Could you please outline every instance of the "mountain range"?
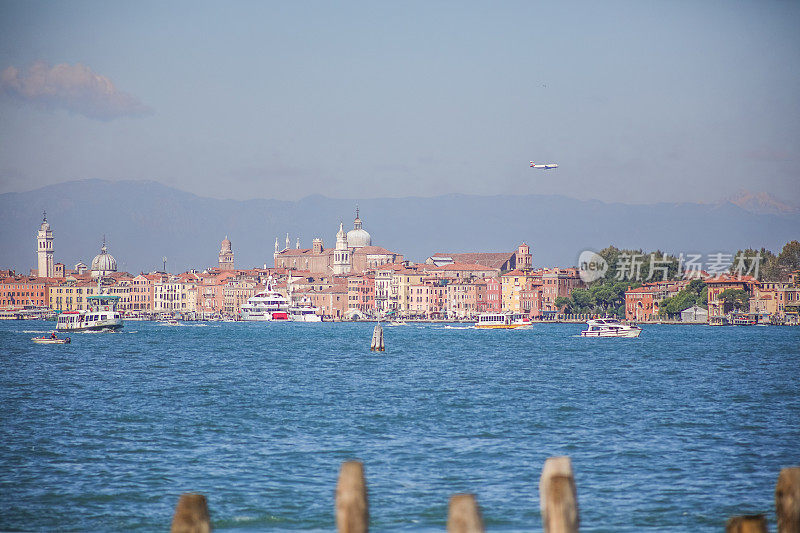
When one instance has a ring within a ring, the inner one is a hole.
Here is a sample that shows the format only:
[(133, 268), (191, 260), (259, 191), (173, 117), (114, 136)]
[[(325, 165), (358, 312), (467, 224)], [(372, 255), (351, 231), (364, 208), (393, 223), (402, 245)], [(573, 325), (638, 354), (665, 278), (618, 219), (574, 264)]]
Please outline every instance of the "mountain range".
[(287, 232), (293, 248), (298, 237), (302, 247), (310, 247), (312, 238), (321, 237), (326, 247), (333, 247), (340, 221), (350, 230), (357, 206), (365, 228), (372, 235), (372, 244), (404, 254), (406, 258), (420, 262), (435, 252), (512, 251), (523, 241), (531, 245), (535, 266), (574, 266), (581, 251), (609, 246), (680, 253), (733, 253), (746, 247), (767, 248), (778, 252), (787, 241), (800, 238), (800, 214), (794, 210), (767, 213), (750, 211), (729, 201), (718, 204), (676, 203), (630, 204), (589, 201), (553, 195), (513, 195), (479, 196), (456, 194), (432, 197), (336, 199), (315, 195), (296, 201), (256, 199), (246, 201), (213, 199), (151, 181), (112, 181), (93, 179), (61, 183), (32, 191), (0, 194), (0, 268), (12, 268), (24, 274), (36, 265), (36, 235), (45, 209), (55, 237), (55, 259), (70, 268), (79, 261), (88, 264), (99, 251), (104, 237), (121, 270), (135, 273), (160, 269), (165, 255), (169, 272), (216, 266), (221, 240), (227, 236), (232, 242), (237, 267), (272, 266), (275, 238), (283, 249)]

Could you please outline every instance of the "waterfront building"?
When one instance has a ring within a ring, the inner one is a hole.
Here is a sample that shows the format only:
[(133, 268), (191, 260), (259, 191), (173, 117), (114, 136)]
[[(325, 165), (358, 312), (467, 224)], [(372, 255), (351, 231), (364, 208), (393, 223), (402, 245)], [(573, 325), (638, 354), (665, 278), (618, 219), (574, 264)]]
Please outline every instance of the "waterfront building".
[(502, 309), (502, 286), (499, 277), (494, 276), (483, 279), (486, 285), (485, 305), (486, 307), (486, 312), (493, 313), (499, 313)]
[(38, 270), (38, 277), (51, 278), (55, 276), (54, 261), (54, 242), (52, 230), (46, 218), (46, 213), (45, 211), (37, 236), (37, 248)]
[(491, 277), (499, 274), (499, 270), (494, 268), (483, 265), (454, 262), (439, 266), (428, 264), (423, 265), (423, 270), (430, 275), (437, 278), (445, 278), (453, 280), (460, 280)]
[(334, 249), (325, 249), (321, 238), (315, 238), (310, 249), (299, 248), (299, 239), (294, 249), (289, 247), (289, 238), (287, 234), (285, 247), (280, 251), (277, 237), (275, 242), (274, 261), (275, 269), (298, 270), (305, 270), (313, 274), (332, 275), (359, 274), (367, 270), (374, 269), (386, 264), (403, 262), (403, 256), (378, 246), (373, 246), (371, 236), (363, 227), (363, 223), (357, 212), (354, 222), (354, 228), (348, 232), (344, 231), (342, 222), (336, 235), (336, 244)]
[(81, 275), (85, 274), (88, 270), (88, 266), (83, 263), (84, 262), (79, 261), (78, 263), (74, 265), (74, 268), (73, 273), (77, 275)]
[(479, 312), (479, 301), (485, 300), (485, 283), (475, 283), (470, 281), (458, 280), (447, 283), (446, 290), (446, 310), (448, 318), (459, 319), (475, 318)]
[(396, 308), (401, 316), (408, 316), (411, 312), (412, 297), (411, 287), (421, 285), (426, 275), (415, 267), (407, 267), (402, 270), (394, 271), (392, 279), (393, 290), (397, 294), (395, 303)]
[(506, 312), (517, 313), (523, 312), (523, 308), (522, 291), (529, 287), (531, 274), (521, 270), (515, 269), (500, 276), (501, 284), (502, 297), (501, 301), (502, 311)]
[(584, 285), (576, 268), (550, 268), (535, 272), (540, 275), (541, 283), (541, 303), (540, 307), (542, 316), (554, 315), (560, 311), (555, 303), (557, 298), (562, 297), (569, 297), (573, 289), (585, 286)]
[(640, 288), (629, 288), (625, 293), (625, 311), (627, 320), (639, 322), (645, 322), (659, 319), (660, 305), (667, 298), (675, 296), (688, 285), (691, 280), (687, 279), (680, 280), (669, 280), (643, 284)]
[(304, 297), (314, 306), (318, 308), (318, 314), (325, 319), (332, 320), (343, 320), (348, 310), (348, 287), (346, 283), (336, 283), (329, 287), (321, 290), (312, 289), (305, 292)]
[(750, 276), (736, 276), (725, 274), (719, 276), (705, 281), (708, 288), (708, 311), (709, 321), (724, 318), (731, 309), (726, 307), (724, 301), (719, 299), (719, 295), (724, 291), (728, 289), (737, 289), (745, 291), (749, 297), (752, 297), (760, 284), (756, 279)]
[(221, 242), (221, 248), (219, 254), (219, 271), (234, 271), (234, 253), (232, 250), (231, 242), (226, 235), (225, 239)]
[(27, 276), (14, 275), (12, 270), (11, 275), (0, 278), (0, 308), (4, 310), (19, 309), (26, 307), (44, 307), (48, 305), (47, 295), (49, 282), (55, 282), (56, 280), (47, 278)]
[(708, 312), (705, 308), (695, 305), (691, 307), (684, 310), (680, 312), (681, 322), (690, 323), (708, 323)]
[(152, 279), (147, 275), (141, 274), (132, 278), (130, 285), (131, 287), (129, 295), (130, 301), (129, 310), (136, 312), (152, 312), (153, 292)]
[(402, 264), (390, 263), (392, 264), (383, 265), (375, 269), (375, 309), (379, 316), (397, 309), (397, 285), (392, 283), (394, 273), (405, 268)]
[(496, 270), (505, 272), (517, 269), (530, 269), (532, 266), (532, 255), (529, 246), (524, 242), (513, 252), (499, 252), (501, 253), (487, 252), (452, 253), (438, 252), (426, 259), (426, 263), (439, 266), (455, 263), (475, 264), (484, 265)]
[(348, 310), (356, 309), (362, 314), (372, 317), (375, 313), (375, 277), (374, 273), (365, 273), (360, 275), (352, 275), (347, 277)]
[(70, 276), (60, 283), (51, 286), (48, 292), (49, 298), (49, 305), (51, 309), (61, 311), (75, 311), (86, 310), (88, 302), (87, 297), (100, 294), (100, 288), (97, 281), (86, 279), (79, 279)]
[(763, 317), (769, 317), (769, 321), (780, 324), (798, 323), (798, 308), (800, 304), (800, 287), (797, 282), (797, 276), (792, 276), (789, 281), (780, 281), (762, 282), (757, 286), (754, 294), (750, 300), (750, 312)]
[(266, 285), (259, 285), (255, 280), (240, 276), (228, 278), (223, 286), (222, 295), (223, 293), (223, 312), (229, 315), (239, 315), (241, 306), (258, 293), (266, 290)]

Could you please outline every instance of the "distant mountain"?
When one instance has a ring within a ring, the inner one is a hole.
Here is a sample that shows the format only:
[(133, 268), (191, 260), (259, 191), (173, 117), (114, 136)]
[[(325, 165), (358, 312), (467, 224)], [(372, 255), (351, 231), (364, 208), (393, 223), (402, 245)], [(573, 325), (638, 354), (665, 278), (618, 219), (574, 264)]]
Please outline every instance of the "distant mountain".
[(611, 244), (621, 247), (651, 249), (673, 252), (734, 252), (740, 248), (764, 246), (778, 252), (786, 241), (800, 238), (800, 216), (795, 212), (781, 215), (751, 213), (736, 205), (668, 204), (633, 205), (577, 200), (561, 196), (529, 195), (468, 196), (456, 194), (429, 198), (332, 199), (317, 195), (293, 202), (263, 199), (243, 201), (211, 199), (149, 181), (83, 180), (59, 184), (28, 192), (0, 194), (0, 267), (25, 272), (36, 266), (36, 235), (44, 208), (55, 235), (55, 259), (70, 267), (80, 260), (87, 264), (98, 253), (105, 234), (109, 251), (116, 258), (120, 269), (135, 273), (161, 268), (161, 256), (167, 256), (169, 272), (216, 265), (221, 240), (227, 235), (232, 242), (237, 267), (271, 266), (275, 237), (283, 248), (287, 232), (293, 248), (299, 236), (302, 247), (310, 247), (312, 238), (321, 236), (326, 247), (333, 247), (340, 220), (350, 229), (357, 204), (366, 230), (372, 234), (372, 243), (401, 253), (411, 260), (422, 260), (436, 252), (511, 251), (523, 240), (532, 246), (535, 266), (573, 265), (582, 249), (599, 249)]
[(800, 213), (800, 207), (784, 202), (765, 192), (759, 192), (755, 193), (747, 190), (741, 190), (734, 195), (728, 198), (729, 202), (753, 213), (762, 214), (769, 214), (788, 215)]

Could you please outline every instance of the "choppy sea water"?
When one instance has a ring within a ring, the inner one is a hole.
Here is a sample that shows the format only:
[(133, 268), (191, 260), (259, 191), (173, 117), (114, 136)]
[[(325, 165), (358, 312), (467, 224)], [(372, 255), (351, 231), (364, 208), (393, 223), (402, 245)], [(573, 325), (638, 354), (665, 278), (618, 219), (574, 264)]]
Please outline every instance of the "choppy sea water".
[(476, 493), (488, 531), (541, 531), (537, 481), (548, 456), (569, 455), (574, 463), (582, 531), (720, 531), (729, 515), (766, 513), (774, 529), (774, 486), (781, 467), (800, 465), (800, 328), (759, 327), (645, 326), (640, 339), (585, 339), (576, 337), (582, 325), (535, 325), (533, 330), (483, 331), (424, 324), (385, 328), (386, 353), (368, 351), (373, 324), (188, 323), (177, 327), (130, 321), (121, 333), (73, 334), (70, 346), (34, 345), (29, 339), (53, 324), (42, 322), (0, 323), (0, 530), (166, 531), (181, 492), (206, 493), (215, 530), (221, 531), (334, 530), (333, 497), (340, 463), (353, 458), (364, 461), (370, 500), (371, 527), (375, 531), (443, 531), (449, 495), (462, 492)]

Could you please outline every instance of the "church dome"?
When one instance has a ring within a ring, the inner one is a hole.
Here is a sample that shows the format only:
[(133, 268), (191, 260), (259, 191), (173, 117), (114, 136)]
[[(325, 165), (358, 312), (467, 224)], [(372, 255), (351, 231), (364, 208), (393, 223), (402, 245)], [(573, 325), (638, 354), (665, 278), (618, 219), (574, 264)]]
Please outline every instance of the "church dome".
[(360, 248), (368, 246), (371, 246), (371, 236), (366, 230), (362, 229), (362, 222), (358, 215), (358, 208), (354, 222), (354, 229), (349, 231), (347, 234), (347, 244), (349, 248)]
[(221, 248), (220, 252), (223, 253), (228, 253), (232, 251), (232, 247), (231, 242), (226, 235), (225, 239), (223, 240), (221, 244)]
[(92, 276), (96, 277), (118, 271), (117, 270), (117, 264), (115, 259), (112, 255), (107, 253), (105, 242), (101, 249), (101, 253), (92, 260), (91, 266)]

